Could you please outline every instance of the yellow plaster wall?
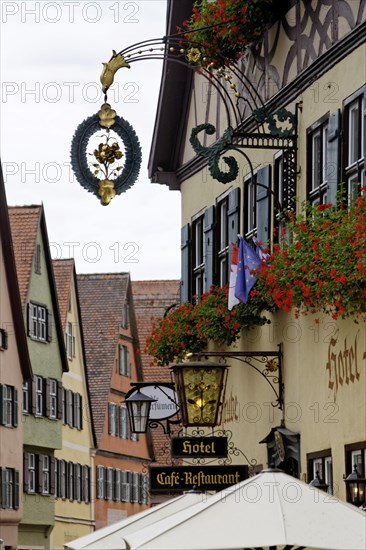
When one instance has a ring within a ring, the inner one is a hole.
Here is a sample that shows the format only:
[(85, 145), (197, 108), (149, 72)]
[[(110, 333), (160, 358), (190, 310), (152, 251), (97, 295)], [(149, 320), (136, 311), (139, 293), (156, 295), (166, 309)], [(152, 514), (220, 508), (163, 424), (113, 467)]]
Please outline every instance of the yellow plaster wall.
[[(67, 314), (67, 322), (72, 322), (75, 339), (75, 356), (69, 362), (69, 373), (64, 373), (62, 382), (65, 388), (81, 394), (83, 407), (83, 430), (71, 428), (67, 425), (63, 425), (62, 430), (63, 445), (61, 450), (55, 453), (56, 458), (91, 466), (90, 477), (92, 484), (94, 479), (94, 472), (93, 459), (94, 453), (92, 435), (92, 429), (89, 414), (89, 408), (80, 332), (80, 320), (77, 314), (77, 303), (74, 282), (71, 289), (71, 310)], [(52, 535), (54, 548), (63, 548), (64, 543), (94, 531), (94, 502), (89, 503), (65, 500), (58, 498), (55, 504), (56, 521)], [(93, 486), (90, 490), (90, 497), (93, 502)]]

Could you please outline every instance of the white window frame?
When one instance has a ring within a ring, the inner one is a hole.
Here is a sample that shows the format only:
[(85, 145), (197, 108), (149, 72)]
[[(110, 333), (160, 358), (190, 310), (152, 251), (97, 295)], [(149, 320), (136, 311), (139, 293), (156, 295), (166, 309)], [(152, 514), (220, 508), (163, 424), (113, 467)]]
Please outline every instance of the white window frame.
[(124, 344), (120, 344), (119, 347), (119, 372), (121, 375), (130, 377), (131, 375), (130, 360), (130, 354), (128, 346)]
[(363, 156), (365, 135), (366, 130), (364, 126), (364, 111), (365, 107), (364, 100), (364, 92), (360, 92), (356, 97), (346, 104), (345, 109), (347, 113), (348, 121), (348, 145), (346, 151), (346, 164), (345, 171), (347, 186), (347, 193), (350, 200), (355, 199), (359, 194), (359, 187), (365, 185), (366, 181), (365, 174), (365, 166), (366, 160)]
[(44, 393), (43, 395), (44, 382), (43, 377), (39, 376), (35, 376), (36, 392), (35, 390), (36, 404), (36, 408), (35, 415), (38, 416), (43, 416), (44, 406)]
[(73, 333), (73, 326), (72, 322), (68, 322), (67, 324), (66, 339), (66, 344), (67, 356), (69, 360), (72, 360), (75, 355), (75, 341)]
[(36, 457), (35, 453), (28, 453), (28, 493), (32, 493), (32, 494), (36, 492)]
[[(310, 132), (311, 148), (311, 165), (310, 176), (309, 199), (312, 204), (323, 204), (327, 203), (327, 151), (328, 129), (328, 120), (324, 120)], [(318, 149), (314, 148), (316, 143), (318, 144)]]
[(54, 419), (58, 418), (57, 417), (57, 380), (53, 379), (50, 379), (49, 391), (50, 393), (49, 397), (50, 399), (50, 409), (49, 418)]
[(40, 455), (39, 459), (42, 460), (42, 494), (44, 495), (48, 495), (50, 491), (50, 459), (49, 455)]
[(39, 341), (46, 342), (47, 340), (47, 307), (43, 306), (31, 303), (30, 302), (31, 314), (31, 319), (30, 334), (31, 338)]
[(3, 385), (3, 424), (8, 427), (13, 427), (13, 413), (14, 401), (13, 403), (14, 397), (14, 388), (9, 385)]
[(23, 380), (22, 391), (22, 413), (25, 414), (29, 414), (30, 412), (30, 401), (29, 397), (30, 393), (30, 384), (29, 380), (25, 380), (24, 382)]

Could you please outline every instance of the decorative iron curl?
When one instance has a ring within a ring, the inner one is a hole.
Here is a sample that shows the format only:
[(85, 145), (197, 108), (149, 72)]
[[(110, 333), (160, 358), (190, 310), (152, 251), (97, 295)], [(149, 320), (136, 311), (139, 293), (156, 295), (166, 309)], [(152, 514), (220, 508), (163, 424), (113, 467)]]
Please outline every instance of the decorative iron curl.
[(194, 150), (197, 154), (208, 158), (208, 165), (210, 173), (213, 178), (224, 184), (234, 181), (237, 177), (239, 172), (239, 166), (237, 161), (233, 156), (223, 157), (221, 158), (229, 168), (229, 172), (223, 172), (219, 167), (220, 156), (222, 152), (228, 148), (231, 144), (234, 131), (232, 127), (228, 127), (225, 131), (221, 139), (209, 147), (202, 146), (197, 137), (198, 133), (204, 131), (209, 135), (213, 135), (217, 129), (210, 123), (205, 123), (193, 128), (191, 133), (190, 142)]
[[(71, 147), (71, 165), (78, 181), (85, 189), (98, 197), (99, 185), (100, 180), (94, 176), (89, 167), (87, 155), (87, 148), (89, 140), (96, 132), (107, 131), (106, 129), (100, 126), (98, 114), (94, 114), (83, 121), (77, 128), (74, 134)], [(115, 122), (111, 128), (119, 137), (122, 141), (124, 146), (124, 165), (120, 175), (113, 180), (115, 193), (118, 195), (130, 188), (136, 181), (138, 177), (142, 160), (141, 149), (138, 138), (133, 128), (127, 121), (116, 115)]]

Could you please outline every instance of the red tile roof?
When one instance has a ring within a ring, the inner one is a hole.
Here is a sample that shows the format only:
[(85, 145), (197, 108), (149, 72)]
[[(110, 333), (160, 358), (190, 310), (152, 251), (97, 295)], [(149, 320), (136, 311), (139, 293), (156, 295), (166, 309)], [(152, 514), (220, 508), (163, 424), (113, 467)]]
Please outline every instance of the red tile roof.
[(83, 274), (77, 276), (77, 280), (84, 337), (86, 357), (86, 365), (90, 391), (91, 407), (98, 446), (103, 434), (103, 428), (105, 415), (111, 383), (112, 372), (115, 362), (116, 351), (120, 330), (123, 309), (126, 299), (129, 282), (129, 273), (111, 273), (107, 274)]
[[(168, 367), (159, 367), (155, 365), (151, 365), (153, 359), (143, 351), (145, 347), (146, 339), (151, 332), (153, 318), (161, 317), (172, 304), (179, 302), (179, 297), (180, 281), (176, 280), (161, 280), (157, 281), (132, 281), (132, 290), (135, 314), (136, 317), (144, 380), (151, 381), (171, 381), (170, 372)], [(156, 428), (151, 433), (154, 447), (155, 461), (161, 464), (171, 464), (170, 447), (166, 436), (161, 428)]]
[(57, 294), (62, 326), (65, 331), (66, 326), (70, 292), (74, 268), (74, 259), (54, 259), (52, 262), (56, 285)]
[(39, 227), (42, 210), (41, 206), (34, 206), (13, 207), (9, 207), (9, 216), (12, 235), (15, 259), (22, 306), (24, 312), (27, 303), (28, 291), (36, 246), (36, 240)]

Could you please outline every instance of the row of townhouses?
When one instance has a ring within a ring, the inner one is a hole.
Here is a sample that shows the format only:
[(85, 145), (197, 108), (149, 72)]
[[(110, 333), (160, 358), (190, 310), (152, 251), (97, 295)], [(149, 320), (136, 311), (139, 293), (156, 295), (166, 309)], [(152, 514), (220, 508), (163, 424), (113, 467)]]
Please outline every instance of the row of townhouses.
[[(142, 380), (144, 363), (148, 368), (147, 356), (139, 351), (149, 331), (151, 314), (163, 313), (166, 301), (176, 301), (178, 281), (131, 283), (129, 273), (86, 275), (76, 275), (74, 260), (51, 260), (44, 210), (42, 206), (7, 207), (3, 181), (1, 181), (0, 214), (0, 438), (0, 535), (3, 550), (61, 549), (67, 542), (148, 507), (148, 464), (155, 458), (151, 437), (130, 433), (124, 397), (132, 381)], [(138, 336), (137, 317), (142, 331), (142, 341)], [(132, 287), (136, 296), (136, 316), (134, 307)]]

